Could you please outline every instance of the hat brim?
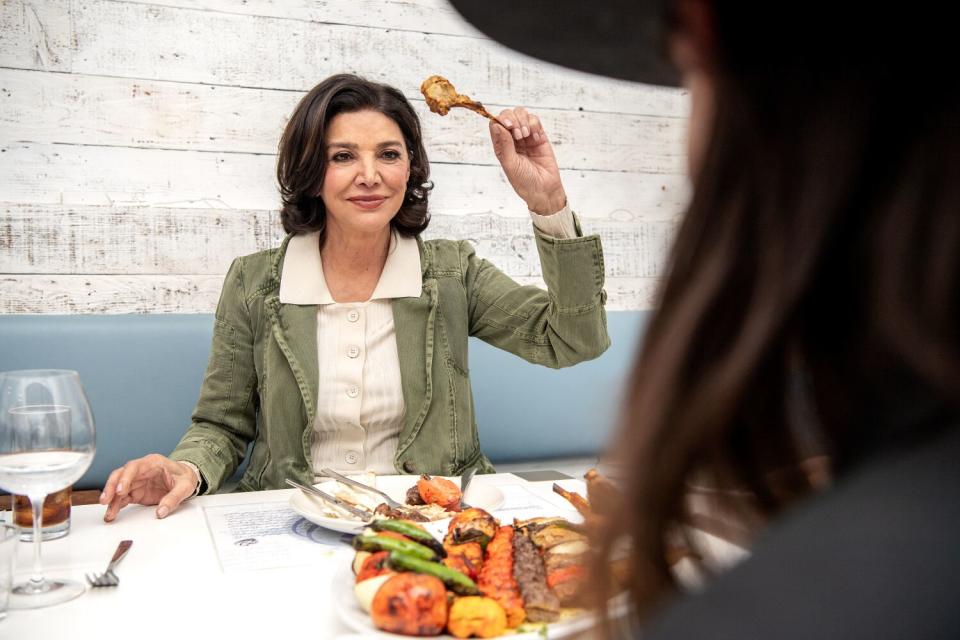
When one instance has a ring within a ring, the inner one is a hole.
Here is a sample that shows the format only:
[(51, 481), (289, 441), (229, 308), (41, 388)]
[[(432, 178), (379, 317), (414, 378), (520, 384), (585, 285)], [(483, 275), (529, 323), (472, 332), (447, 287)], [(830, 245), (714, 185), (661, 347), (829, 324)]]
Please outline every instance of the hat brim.
[(620, 79), (665, 86), (680, 86), (680, 75), (666, 57), (666, 3), (662, 0), (510, 0), (449, 0), (454, 8), (469, 22), (486, 35), (506, 46), (542, 60), (578, 70)]

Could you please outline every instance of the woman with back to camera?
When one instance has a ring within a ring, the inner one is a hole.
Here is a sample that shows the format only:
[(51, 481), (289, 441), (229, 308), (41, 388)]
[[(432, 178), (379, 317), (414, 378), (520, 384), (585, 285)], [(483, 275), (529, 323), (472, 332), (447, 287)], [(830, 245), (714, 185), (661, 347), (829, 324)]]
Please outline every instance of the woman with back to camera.
[[(497, 40), (528, 53), (576, 68), (649, 83), (686, 86), (691, 98), (689, 157), (694, 195), (679, 230), (656, 309), (631, 377), (615, 448), (627, 470), (623, 507), (607, 532), (602, 559), (620, 535), (632, 537), (634, 551), (627, 580), (645, 639), (741, 638), (960, 638), (960, 554), (956, 550), (960, 532), (960, 84), (955, 79), (955, 30), (942, 5), (924, 1), (898, 5), (809, 2), (796, 4), (686, 0), (635, 0), (584, 5), (576, 0), (522, 3), (452, 0), (470, 21)], [(664, 551), (689, 519), (688, 489), (704, 483), (750, 491), (752, 498), (738, 516), (751, 523), (764, 519), (745, 562), (713, 579), (701, 593), (681, 599)], [(830, 465), (827, 487), (804, 470), (803, 460), (824, 453)]]
[(539, 365), (562, 367), (599, 356), (609, 345), (604, 307), (602, 252), (598, 236), (583, 237), (567, 202), (553, 151), (538, 117), (521, 108), (504, 110), (490, 127), (493, 149), (510, 183), (531, 212), (547, 290), (517, 284), (490, 263), (477, 257), (468, 242), (419, 238), (428, 223), (429, 167), (416, 114), (399, 90), (354, 76), (337, 74), (320, 83), (301, 100), (291, 116), (280, 142), (277, 173), (284, 204), (280, 215), (288, 235), (280, 247), (234, 260), (227, 275), (217, 310), (210, 360), (191, 427), (169, 458), (155, 453), (129, 462), (111, 474), (100, 498), (110, 522), (127, 503), (158, 504), (157, 517), (164, 517), (191, 494), (216, 492), (234, 473), (252, 441), (249, 463), (239, 485), (239, 490), (282, 489), (286, 478), (311, 484), (324, 466), (346, 474), (361, 471), (458, 475), (468, 469), (493, 470), (479, 446), (468, 369), (468, 337), (472, 335)]

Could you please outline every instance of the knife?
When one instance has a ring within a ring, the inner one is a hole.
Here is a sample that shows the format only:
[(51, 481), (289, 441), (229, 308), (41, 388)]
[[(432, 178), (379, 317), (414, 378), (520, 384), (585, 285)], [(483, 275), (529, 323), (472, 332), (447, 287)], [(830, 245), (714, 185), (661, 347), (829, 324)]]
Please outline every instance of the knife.
[(362, 521), (366, 522), (372, 518), (372, 514), (368, 511), (359, 509), (350, 504), (345, 501), (335, 497), (312, 486), (303, 485), (288, 478), (285, 483), (307, 493), (316, 496), (333, 505), (349, 513)]
[(394, 509), (403, 509), (408, 507), (400, 503), (384, 492), (365, 484), (338, 473), (329, 468), (322, 468), (319, 474), (331, 477), (342, 483), (377, 495), (383, 498), (388, 506)]

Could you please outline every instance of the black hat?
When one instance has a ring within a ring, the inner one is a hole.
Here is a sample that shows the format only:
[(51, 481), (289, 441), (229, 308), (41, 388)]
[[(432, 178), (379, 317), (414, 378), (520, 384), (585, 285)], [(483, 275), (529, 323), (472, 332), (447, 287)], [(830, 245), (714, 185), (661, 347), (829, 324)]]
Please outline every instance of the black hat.
[(472, 24), (491, 38), (513, 49), (540, 59), (582, 71), (651, 84), (673, 86), (680, 86), (680, 74), (669, 62), (666, 49), (667, 0), (450, 0), (452, 5)]

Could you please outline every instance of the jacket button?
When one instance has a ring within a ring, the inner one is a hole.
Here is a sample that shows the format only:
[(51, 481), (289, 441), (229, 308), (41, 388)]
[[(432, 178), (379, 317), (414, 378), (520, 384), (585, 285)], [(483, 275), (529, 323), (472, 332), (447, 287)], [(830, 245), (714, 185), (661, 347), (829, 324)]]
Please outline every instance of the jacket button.
[(405, 472), (410, 473), (415, 473), (416, 469), (414, 464), (411, 460), (407, 460), (402, 464), (402, 468)]

